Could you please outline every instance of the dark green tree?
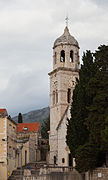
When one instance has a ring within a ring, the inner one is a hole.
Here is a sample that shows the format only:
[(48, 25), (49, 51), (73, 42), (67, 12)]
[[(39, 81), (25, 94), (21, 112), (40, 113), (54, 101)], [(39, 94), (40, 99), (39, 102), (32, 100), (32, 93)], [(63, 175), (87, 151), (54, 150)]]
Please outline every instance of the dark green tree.
[(106, 143), (106, 150), (108, 150), (108, 115), (105, 120), (105, 128), (101, 131), (101, 135), (102, 139), (104, 142), (105, 145)]
[[(89, 95), (93, 100), (91, 105), (89, 106), (88, 107), (88, 116), (86, 120), (89, 125), (90, 137), (94, 140), (97, 145), (99, 149), (100, 153), (108, 156), (108, 145), (105, 140), (108, 135), (107, 132), (108, 122), (107, 124), (108, 112), (108, 46), (100, 46), (94, 55), (95, 57), (95, 61), (98, 69), (96, 74), (95, 77), (90, 80), (88, 84), (87, 91)], [(100, 164), (104, 164), (105, 162), (108, 167), (108, 163), (104, 158), (100, 160)]]
[(67, 143), (71, 151), (73, 157), (75, 157), (75, 152), (78, 147), (88, 141), (89, 135), (89, 133), (85, 120), (86, 117), (87, 119), (88, 111), (86, 107), (91, 103), (91, 100), (86, 92), (86, 86), (90, 79), (91, 78), (95, 75), (96, 69), (95, 63), (93, 61), (93, 56), (91, 52), (89, 51), (85, 52), (82, 59), (83, 61), (83, 65), (81, 65), (81, 68), (79, 72), (79, 80), (78, 80), (75, 88), (73, 94), (73, 100), (71, 108), (71, 118), (72, 119), (68, 120), (67, 131), (67, 135), (66, 140), (67, 138)]
[(22, 116), (22, 114), (20, 112), (18, 115), (18, 123), (23, 123)]
[(41, 132), (42, 138), (47, 139), (49, 139), (49, 135), (48, 132), (50, 129), (50, 117), (49, 117), (43, 121), (41, 128)]
[(87, 169), (92, 170), (97, 166), (98, 157), (99, 153), (99, 149), (97, 148), (95, 144), (88, 142), (89, 143), (85, 143), (85, 144), (78, 147), (76, 151), (75, 159), (76, 163), (76, 168), (81, 174), (81, 172), (85, 172), (89, 170)]
[(88, 116), (86, 120), (89, 125), (89, 128), (90, 134), (98, 145), (101, 147), (99, 148), (104, 148), (103, 145), (104, 145), (103, 140), (101, 134), (101, 133), (105, 128), (106, 130), (106, 124), (105, 119), (107, 118), (108, 114), (108, 74), (107, 77), (105, 72), (100, 72), (96, 74), (95, 78), (91, 79), (90, 83), (89, 81), (88, 92), (91, 97), (93, 97), (93, 101), (91, 105), (89, 106), (88, 107)]
[[(68, 122), (67, 131), (67, 144), (68, 144), (73, 156), (76, 158), (76, 167), (79, 172), (82, 172), (87, 171), (96, 167), (101, 166), (104, 162), (105, 164), (105, 155), (108, 151), (108, 147), (106, 143), (106, 142), (108, 135), (108, 124), (107, 120), (108, 114), (108, 46), (103, 45), (99, 47), (97, 51), (92, 55), (91, 56), (94, 61), (90, 62), (90, 56), (87, 56), (88, 51), (83, 57), (83, 64), (80, 71), (79, 76), (79, 81), (76, 86), (74, 92), (73, 97), (73, 101), (71, 111), (71, 118)], [(93, 154), (95, 151), (95, 155)]]

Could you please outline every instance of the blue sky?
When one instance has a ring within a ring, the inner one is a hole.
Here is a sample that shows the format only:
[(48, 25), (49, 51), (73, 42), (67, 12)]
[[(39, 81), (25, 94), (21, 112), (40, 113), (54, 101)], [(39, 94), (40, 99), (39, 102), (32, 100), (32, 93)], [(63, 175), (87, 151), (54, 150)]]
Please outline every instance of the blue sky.
[(53, 44), (56, 38), (60, 36), (63, 32), (65, 27), (65, 18), (68, 13), (69, 19), (69, 29), (71, 34), (78, 40), (80, 47), (80, 60), (84, 50), (90, 49), (93, 51), (101, 44), (107, 44), (108, 40), (108, 1), (106, 0), (54, 0), (56, 1), (48, 0), (0, 0), (0, 67), (0, 108), (4, 107), (7, 108), (8, 113), (13, 116), (18, 114), (18, 112), (24, 113), (32, 110), (48, 106), (49, 104), (49, 79), (48, 74), (52, 69), (52, 50)]

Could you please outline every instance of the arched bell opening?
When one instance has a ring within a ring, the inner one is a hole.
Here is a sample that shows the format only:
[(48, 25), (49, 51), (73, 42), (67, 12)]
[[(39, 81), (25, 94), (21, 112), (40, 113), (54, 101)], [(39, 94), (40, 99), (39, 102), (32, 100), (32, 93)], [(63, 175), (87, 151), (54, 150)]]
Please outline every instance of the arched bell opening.
[(61, 52), (60, 58), (60, 62), (65, 62), (65, 51), (63, 49)]

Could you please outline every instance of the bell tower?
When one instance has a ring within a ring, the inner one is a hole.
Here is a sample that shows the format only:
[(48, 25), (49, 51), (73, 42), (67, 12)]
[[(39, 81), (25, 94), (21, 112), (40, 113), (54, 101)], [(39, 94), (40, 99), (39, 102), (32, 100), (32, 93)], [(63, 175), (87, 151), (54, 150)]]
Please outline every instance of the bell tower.
[(53, 164), (57, 164), (58, 156), (58, 148), (57, 139), (59, 138), (57, 132), (57, 128), (60, 122), (64, 115), (66, 110), (70, 105), (72, 100), (73, 90), (75, 86), (76, 80), (78, 78), (79, 62), (79, 45), (75, 38), (71, 36), (68, 28), (67, 25), (64, 30), (64, 31), (63, 35), (56, 39), (54, 43), (53, 50), (53, 70), (49, 73), (50, 79), (50, 131), (49, 135), (50, 153), (50, 163)]

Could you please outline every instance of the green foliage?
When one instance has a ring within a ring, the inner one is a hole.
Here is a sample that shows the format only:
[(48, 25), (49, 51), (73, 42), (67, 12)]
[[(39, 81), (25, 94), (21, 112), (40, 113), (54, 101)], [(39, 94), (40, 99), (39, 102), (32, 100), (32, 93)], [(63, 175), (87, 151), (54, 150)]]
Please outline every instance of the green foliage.
[(84, 172), (88, 171), (88, 169), (92, 170), (93, 169), (96, 167), (97, 163), (97, 162), (99, 151), (95, 144), (90, 143), (86, 143), (83, 145), (78, 147), (76, 151), (75, 159), (76, 163), (76, 169), (80, 172)]
[(23, 123), (22, 116), (22, 114), (20, 112), (18, 115), (18, 123)]
[(50, 129), (50, 117), (47, 118), (47, 119), (43, 121), (41, 128), (41, 132), (42, 138), (47, 139), (49, 139), (49, 135), (48, 132)]
[(108, 151), (108, 115), (105, 121), (105, 128), (101, 131), (101, 135), (102, 139), (106, 145)]
[[(89, 82), (87, 87), (87, 91), (89, 95), (90, 98), (92, 98), (92, 103), (89, 107), (88, 105), (88, 116), (86, 120), (89, 125), (90, 136), (92, 136), (92, 137), (96, 143), (97, 143), (101, 150), (104, 150), (106, 147), (106, 145), (104, 141), (103, 140), (102, 132), (106, 132), (103, 130), (106, 129), (106, 123), (105, 121), (108, 116), (108, 68), (108, 46), (102, 46), (100, 47), (99, 47), (95, 54), (95, 61), (97, 65), (98, 69), (96, 74), (94, 78), (91, 78)], [(106, 60), (107, 58), (107, 62)]]
[(71, 151), (72, 155), (72, 156), (76, 158), (76, 167), (79, 172), (84, 172), (94, 168), (101, 165), (106, 162), (105, 161), (105, 153), (107, 153), (108, 149), (108, 141), (107, 143), (108, 135), (108, 46), (103, 45), (99, 47), (97, 51), (93, 54), (89, 51), (85, 52), (87, 53), (83, 55), (83, 64), (79, 73), (79, 81), (78, 81), (73, 94), (73, 100), (71, 110), (71, 118), (68, 122), (67, 129), (67, 143)]
[(67, 143), (71, 151), (73, 157), (75, 156), (75, 152), (78, 147), (88, 141), (89, 136), (89, 132), (86, 125), (85, 120), (88, 114), (88, 110), (87, 110), (86, 106), (90, 104), (91, 100), (90, 100), (88, 95), (86, 92), (86, 85), (90, 79), (90, 78), (94, 76), (95, 72), (95, 65), (93, 62), (93, 56), (91, 52), (89, 51), (87, 51), (83, 56), (83, 64), (81, 67), (79, 74), (79, 81), (78, 81), (74, 91), (73, 94), (73, 100), (71, 110), (71, 118), (72, 119), (68, 120), (67, 131)]
[(48, 143), (48, 151), (50, 151), (50, 145)]

